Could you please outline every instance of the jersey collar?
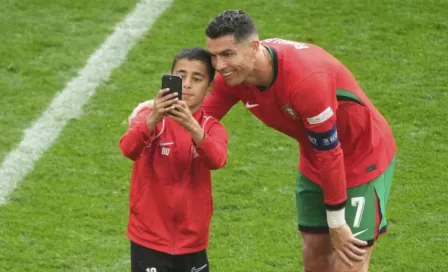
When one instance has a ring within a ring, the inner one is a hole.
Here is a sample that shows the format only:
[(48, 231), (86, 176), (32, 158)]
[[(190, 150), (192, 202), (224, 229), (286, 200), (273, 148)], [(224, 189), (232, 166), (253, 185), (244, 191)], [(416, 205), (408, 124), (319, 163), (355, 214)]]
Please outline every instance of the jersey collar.
[(197, 121), (200, 122), (200, 121), (203, 116), (204, 111), (203, 110), (202, 105), (196, 112), (192, 114), (193, 118)]
[(265, 92), (266, 91), (274, 84), (277, 77), (278, 71), (278, 59), (277, 52), (272, 48), (268, 46), (263, 46), (267, 49), (271, 56), (272, 60), (273, 78), (270, 84), (267, 86), (261, 87), (263, 86), (257, 86), (257, 87), (261, 92)]

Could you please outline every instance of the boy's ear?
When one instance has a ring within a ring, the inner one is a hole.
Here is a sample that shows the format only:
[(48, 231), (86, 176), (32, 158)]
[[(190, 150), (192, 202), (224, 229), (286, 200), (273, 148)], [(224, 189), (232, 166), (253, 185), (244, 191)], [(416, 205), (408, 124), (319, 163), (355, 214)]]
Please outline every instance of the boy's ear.
[(213, 90), (214, 80), (210, 82), (206, 92), (206, 96), (207, 95), (211, 94), (212, 90)]

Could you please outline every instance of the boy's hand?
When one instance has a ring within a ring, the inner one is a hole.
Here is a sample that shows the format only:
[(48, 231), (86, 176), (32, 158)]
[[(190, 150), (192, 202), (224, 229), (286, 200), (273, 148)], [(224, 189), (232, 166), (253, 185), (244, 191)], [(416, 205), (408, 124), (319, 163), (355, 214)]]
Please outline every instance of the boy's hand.
[(186, 130), (190, 132), (195, 143), (198, 144), (201, 142), (204, 136), (204, 132), (197, 121), (194, 118), (189, 108), (184, 101), (178, 101), (173, 105), (174, 109), (169, 111), (169, 116), (173, 119), (180, 123)]
[(176, 93), (174, 93), (164, 96), (162, 96), (170, 90), (168, 89), (163, 89), (158, 92), (153, 104), (151, 113), (150, 114), (147, 119), (147, 123), (149, 127), (151, 125), (149, 124), (155, 125), (161, 121), (164, 117), (166, 113), (167, 113), (171, 110), (174, 109), (174, 105), (178, 99)]

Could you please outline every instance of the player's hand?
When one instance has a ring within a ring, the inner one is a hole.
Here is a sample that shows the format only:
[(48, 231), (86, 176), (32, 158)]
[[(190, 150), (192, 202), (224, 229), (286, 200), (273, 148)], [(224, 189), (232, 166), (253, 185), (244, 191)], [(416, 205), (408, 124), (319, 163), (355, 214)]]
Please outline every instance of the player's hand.
[(153, 108), (154, 100), (148, 100), (138, 104), (137, 107), (134, 108), (131, 114), (128, 118), (128, 122), (130, 123), (132, 119), (136, 117), (139, 112), (145, 109), (149, 109), (151, 110)]
[(332, 243), (334, 249), (338, 256), (344, 263), (350, 267), (353, 267), (353, 261), (358, 262), (362, 261), (367, 251), (359, 247), (367, 246), (367, 242), (358, 239), (354, 237), (349, 226), (346, 224), (342, 226), (337, 228), (330, 228), (330, 236)]
[[(164, 118), (165, 114), (174, 109), (174, 106), (178, 100), (177, 95), (176, 93), (172, 93), (165, 96), (162, 96), (166, 93), (169, 92), (169, 89), (163, 89), (158, 92), (156, 97), (154, 101), (153, 100), (152, 110), (149, 116), (148, 115), (148, 120), (152, 120), (152, 123), (156, 124), (162, 120)], [(146, 108), (148, 107), (142, 107), (144, 108), (142, 109)]]
[(204, 132), (197, 121), (193, 116), (189, 108), (184, 101), (178, 100), (174, 105), (174, 109), (169, 111), (168, 115), (182, 125), (186, 130), (190, 132), (195, 143), (197, 144), (201, 141), (204, 136)]

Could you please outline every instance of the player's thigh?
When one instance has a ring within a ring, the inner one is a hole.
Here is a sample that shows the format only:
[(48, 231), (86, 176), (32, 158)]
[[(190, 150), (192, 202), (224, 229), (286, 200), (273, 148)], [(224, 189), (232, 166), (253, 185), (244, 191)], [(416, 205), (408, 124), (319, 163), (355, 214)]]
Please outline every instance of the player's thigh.
[(387, 225), (386, 208), (388, 203), (395, 166), (395, 159), (382, 175), (370, 182), (353, 188), (348, 189), (347, 193), (346, 214), (346, 220), (353, 233), (357, 238), (368, 242), (368, 245), (373, 245), (379, 235), (385, 233), (387, 230)]
[(208, 272), (210, 271), (208, 258), (206, 249), (198, 252), (187, 254), (176, 256), (175, 267), (175, 272)]
[(305, 267), (314, 267), (316, 261), (323, 265), (326, 269), (332, 249), (326, 217), (326, 208), (324, 203), (323, 192), (319, 185), (315, 184), (305, 177), (299, 172), (297, 176), (296, 191), (296, 203), (298, 215), (299, 227), (303, 240), (302, 255)]
[(138, 244), (131, 241), (131, 272), (173, 272), (173, 266), (172, 257), (168, 254), (161, 252), (156, 251), (142, 246)]
[(325, 234), (329, 232), (326, 217), (326, 208), (324, 202), (323, 192), (320, 186), (314, 183), (300, 173), (298, 171), (296, 186), (296, 203), (299, 229), (301, 233), (308, 234)]
[(329, 234), (327, 233), (313, 234), (302, 232), (301, 231), (301, 235), (303, 240), (302, 255), (304, 263), (306, 264), (310, 262), (318, 262), (326, 267), (329, 263), (330, 258), (332, 251), (332, 246)]

